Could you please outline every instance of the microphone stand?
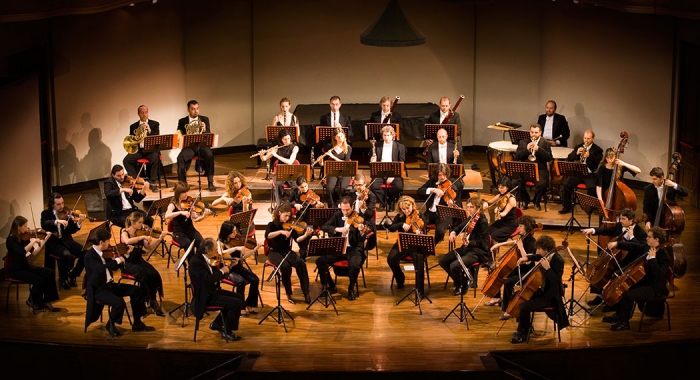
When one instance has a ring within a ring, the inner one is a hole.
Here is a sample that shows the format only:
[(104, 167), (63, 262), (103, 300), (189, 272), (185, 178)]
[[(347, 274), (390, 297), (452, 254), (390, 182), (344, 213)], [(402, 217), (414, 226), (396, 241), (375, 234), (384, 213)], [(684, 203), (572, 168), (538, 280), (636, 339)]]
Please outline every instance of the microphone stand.
[[(274, 276), (276, 283), (276, 288), (277, 306), (274, 308), (258, 322), (259, 325), (270, 316), (274, 320), (279, 324), (283, 324), (286, 333), (288, 332), (284, 317), (285, 313), (293, 322), (294, 318), (284, 308), (281, 304), (281, 281), (279, 272), (282, 265), (286, 260), (289, 255), (293, 252), (290, 250), (276, 267), (274, 271), (270, 275), (266, 281), (270, 283)], [(277, 315), (276, 317), (272, 314), (276, 311)]]

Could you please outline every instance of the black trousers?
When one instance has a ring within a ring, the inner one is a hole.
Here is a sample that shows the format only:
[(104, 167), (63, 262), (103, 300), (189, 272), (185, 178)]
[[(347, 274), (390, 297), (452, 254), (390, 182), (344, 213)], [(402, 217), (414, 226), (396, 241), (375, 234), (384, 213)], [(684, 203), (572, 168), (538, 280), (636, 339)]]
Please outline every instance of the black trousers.
[(55, 278), (55, 274), (53, 270), (44, 267), (30, 266), (28, 270), (11, 271), (10, 277), (26, 282), (31, 284), (30, 297), (34, 306), (40, 306), (47, 302), (52, 302), (59, 299)]
[(156, 151), (151, 152), (147, 152), (140, 148), (136, 153), (126, 155), (123, 160), (123, 165), (128, 175), (135, 178), (138, 173), (137, 160), (144, 158), (148, 159), (150, 167), (149, 174), (141, 172), (141, 177), (145, 177), (148, 176), (150, 182), (155, 182), (158, 178), (158, 174), (160, 159), (160, 152)]
[(111, 282), (101, 288), (96, 290), (94, 296), (94, 300), (99, 302), (107, 306), (111, 306), (110, 319), (114, 324), (122, 324), (123, 320), (123, 316), (126, 305), (123, 297), (129, 297), (134, 317), (134, 323), (140, 322), (142, 317), (147, 313), (144, 302), (144, 295), (139, 287), (129, 284), (123, 284)]
[(84, 269), (84, 251), (82, 251), (82, 246), (74, 241), (67, 247), (62, 244), (64, 243), (58, 243), (53, 249), (45, 251), (45, 267), (53, 271), (53, 268), (57, 265), (59, 273), (59, 279), (64, 280), (68, 279), (68, 277), (79, 277)]
[(227, 333), (238, 330), (241, 311), (245, 306), (243, 298), (241, 295), (227, 290), (219, 289), (214, 293), (210, 294), (207, 300), (206, 304), (210, 306), (219, 306), (223, 308), (214, 321), (223, 327), (223, 318), (226, 318)]
[(335, 286), (335, 284), (332, 278), (330, 278), (329, 267), (335, 262), (343, 260), (348, 260), (348, 266), (349, 288), (354, 288), (358, 278), (362, 265), (364, 262), (364, 252), (360, 249), (353, 249), (353, 247), (348, 247), (345, 255), (341, 254), (325, 255), (319, 256), (316, 261), (317, 269), (323, 285), (327, 285), (331, 288)]
[(190, 148), (183, 148), (177, 158), (178, 170), (178, 180), (181, 182), (186, 182), (186, 173), (190, 166), (194, 156), (197, 155), (202, 162), (202, 167), (209, 182), (213, 182), (214, 168), (214, 163), (213, 154), (210, 148), (206, 147), (207, 148), (201, 148), (197, 150)]
[(294, 252), (290, 251), (283, 263), (282, 261), (287, 253), (283, 254), (275, 251), (269, 251), (268, 258), (275, 266), (279, 266), (279, 270), (281, 274), (282, 283), (285, 289), (286, 294), (291, 296), (292, 294), (291, 276), (292, 268), (296, 269), (297, 276), (299, 279), (302, 292), (305, 296), (309, 294), (309, 281), (308, 272), (305, 261)]

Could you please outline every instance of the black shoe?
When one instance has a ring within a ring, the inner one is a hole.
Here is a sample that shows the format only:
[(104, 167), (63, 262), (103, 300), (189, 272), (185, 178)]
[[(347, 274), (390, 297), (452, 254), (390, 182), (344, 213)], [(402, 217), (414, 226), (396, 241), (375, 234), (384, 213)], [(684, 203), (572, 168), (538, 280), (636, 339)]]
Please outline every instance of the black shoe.
[(212, 192), (216, 191), (216, 187), (214, 186), (213, 182), (209, 182), (208, 186), (208, 190), (211, 192)]
[(211, 322), (209, 326), (209, 329), (215, 331), (221, 331), (222, 327), (220, 324), (214, 321), (215, 322)]
[(619, 319), (618, 319), (617, 315), (612, 315), (608, 316), (605, 316), (602, 318), (602, 322), (611, 324), (615, 324), (619, 323)]
[(232, 332), (226, 333), (228, 332), (221, 331), (221, 335), (222, 339), (225, 339), (231, 341), (237, 341), (242, 339), (241, 337)]
[(568, 208), (564, 208), (564, 209), (558, 211), (559, 214), (567, 214), (571, 213), (572, 209)]
[(122, 334), (118, 327), (117, 328), (115, 324), (110, 321), (111, 322), (108, 322), (106, 326), (106, 330), (109, 332), (112, 337), (117, 337), (122, 335)]
[(45, 302), (43, 305), (43, 309), (47, 310), (49, 312), (59, 312), (63, 310), (60, 308), (53, 307), (50, 302)]
[(68, 280), (68, 284), (72, 287), (76, 287), (78, 286), (77, 282), (76, 277), (69, 275)]
[(452, 293), (452, 296), (458, 296), (462, 294), (462, 288), (460, 287), (456, 287)]
[(602, 311), (605, 312), (610, 312), (615, 311), (614, 307), (606, 304), (602, 307)]
[(64, 279), (62, 280), (60, 280), (60, 287), (65, 290), (70, 290), (71, 288), (71, 286), (68, 280)]
[(150, 191), (155, 192), (159, 190), (159, 187), (157, 183), (153, 182), (149, 184), (149, 187)]
[(287, 296), (287, 301), (291, 304), (295, 304), (297, 303), (293, 300), (291, 295), (287, 295), (286, 298)]
[(618, 323), (611, 325), (610, 328), (611, 331), (617, 331), (628, 330), (630, 329), (630, 325), (629, 322), (618, 322)]
[(311, 299), (309, 294), (306, 294), (304, 297), (304, 301), (306, 304), (310, 304), (311, 303)]
[(499, 318), (499, 320), (503, 320), (503, 321), (511, 319), (510, 318), (510, 316), (502, 315)]
[(539, 204), (535, 204), (534, 207), (535, 211), (541, 211), (541, 208)]
[(522, 208), (522, 210), (527, 210), (529, 209), (528, 204), (524, 204)]
[(348, 291), (348, 300), (353, 301), (356, 299), (356, 295), (354, 291), (350, 289)]
[(383, 205), (380, 205), (377, 209), (377, 211), (381, 212), (385, 211), (385, 209)]
[(588, 306), (595, 306), (601, 304), (603, 301), (601, 297), (595, 297), (595, 298), (586, 302)]
[(133, 324), (132, 329), (132, 331), (137, 332), (155, 331), (155, 327), (145, 325), (143, 322), (141, 322)]
[(335, 286), (331, 287), (327, 287), (329, 288), (327, 289), (329, 293), (334, 294), (338, 293), (337, 287)]
[(525, 338), (518, 332), (516, 332), (513, 336), (513, 337), (510, 341), (510, 343), (515, 344), (523, 343), (525, 342)]
[(398, 282), (397, 280), (397, 289), (403, 289), (405, 286), (404, 282)]

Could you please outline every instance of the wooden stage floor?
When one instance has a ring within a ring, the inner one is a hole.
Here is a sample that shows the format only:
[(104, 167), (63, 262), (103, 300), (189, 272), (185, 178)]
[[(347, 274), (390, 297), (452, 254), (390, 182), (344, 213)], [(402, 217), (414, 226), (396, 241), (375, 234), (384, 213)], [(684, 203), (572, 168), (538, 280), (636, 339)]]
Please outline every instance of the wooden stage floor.
[[(149, 313), (144, 322), (157, 328), (155, 332), (134, 333), (127, 329), (122, 337), (110, 339), (101, 322), (94, 323), (83, 333), (85, 302), (80, 289), (60, 290), (60, 300), (53, 305), (66, 309), (58, 313), (41, 312), (34, 315), (24, 304), (28, 294), (26, 286), (21, 287), (18, 302), (13, 288), (8, 301), (6, 288), (0, 288), (0, 305), (9, 302), (9, 310), (0, 312), (0, 340), (16, 340), (57, 344), (75, 344), (99, 347), (145, 348), (151, 350), (241, 351), (260, 352), (252, 371), (479, 371), (494, 369), (484, 355), (499, 351), (512, 352), (540, 350), (601, 349), (608, 347), (633, 347), (648, 343), (665, 343), (700, 339), (700, 331), (697, 327), (700, 304), (697, 249), (700, 212), (681, 200), (686, 220), (685, 231), (682, 235), (687, 254), (688, 270), (684, 276), (676, 280), (676, 298), (671, 300), (672, 330), (668, 331), (666, 320), (646, 318), (642, 332), (637, 332), (639, 312), (632, 318), (632, 331), (612, 332), (601, 320), (603, 314), (599, 308), (591, 315), (575, 305), (570, 321), (572, 326), (562, 331), (559, 343), (550, 321), (538, 314), (534, 323), (535, 331), (529, 344), (512, 345), (509, 340), (516, 327), (516, 320), (499, 321), (500, 309), (479, 304), (482, 294), (470, 291), (463, 299), (475, 318), (467, 317), (468, 325), (449, 313), (461, 299), (452, 296), (451, 283), (444, 290), (446, 273), (438, 267), (429, 270), (430, 288), (425, 291), (432, 302), (423, 299), (420, 308), (409, 301), (396, 304), (413, 286), (412, 271), (407, 271), (406, 289), (398, 290), (391, 286), (391, 272), (386, 263), (386, 255), (396, 240), (395, 234), (378, 233), (378, 252), (370, 252), (364, 274), (365, 288), (360, 277), (360, 297), (354, 301), (346, 299), (347, 279), (340, 277), (336, 296), (338, 314), (316, 302), (308, 311), (300, 291), (296, 274), (292, 275), (296, 304), (290, 304), (283, 298), (280, 305), (295, 318), (285, 320), (287, 328), (270, 318), (261, 319), (277, 305), (274, 282), (265, 282), (271, 271), (264, 269), (262, 251), (257, 264), (251, 259), (247, 260), (263, 282), (262, 295), (264, 305), (255, 316), (242, 317), (239, 332), (242, 341), (226, 343), (214, 332), (207, 330), (213, 316), (205, 317), (197, 335), (197, 342), (193, 342), (194, 318), (178, 311), (166, 316), (185, 301), (184, 275), (174, 270), (174, 263), (156, 254), (149, 261), (160, 271), (165, 284), (164, 319)], [(570, 215), (559, 215), (560, 204), (549, 204), (547, 212), (525, 211), (538, 220), (556, 220), (559, 225), (547, 223), (541, 234), (549, 234), (560, 244), (567, 236), (567, 228), (561, 228)], [(573, 299), (582, 303), (591, 298), (584, 278), (578, 273), (571, 280), (572, 260), (562, 251), (566, 264), (564, 280), (573, 291)], [(568, 237), (569, 246), (579, 263), (587, 260), (588, 247), (586, 239), (575, 228)], [(224, 212), (203, 221), (196, 226), (205, 237), (214, 237), (226, 216)], [(216, 156), (218, 174), (250, 164), (244, 160)], [(312, 299), (319, 295), (322, 286), (315, 279), (315, 262), (311, 257), (307, 264), (310, 276)], [(429, 257), (430, 266), (436, 264), (438, 256), (447, 254), (447, 241), (437, 246), (437, 256)], [(88, 222), (74, 238), (82, 244), (90, 228), (99, 224)], [(487, 170), (485, 157), (474, 156), (469, 159), (480, 166), (480, 173)], [(577, 220), (586, 226), (588, 220), (585, 213), (577, 211)], [(486, 271), (479, 270), (479, 284), (485, 283)], [(80, 194), (65, 194), (68, 205)], [(263, 201), (258, 204), (260, 215), (266, 209), (267, 203)], [(40, 266), (43, 258), (41, 252), (33, 261)], [(264, 230), (257, 230), (256, 237), (262, 242)], [(484, 176), (484, 190), (489, 188), (490, 180)], [(562, 378), (578, 378), (575, 374), (562, 374)], [(641, 206), (641, 191), (636, 191)]]

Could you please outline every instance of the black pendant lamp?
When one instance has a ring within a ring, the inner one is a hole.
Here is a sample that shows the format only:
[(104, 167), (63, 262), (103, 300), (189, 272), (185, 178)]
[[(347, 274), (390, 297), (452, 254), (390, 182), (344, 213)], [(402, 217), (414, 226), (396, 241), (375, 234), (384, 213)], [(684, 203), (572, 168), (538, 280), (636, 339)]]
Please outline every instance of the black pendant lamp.
[(425, 36), (411, 24), (411, 23), (405, 16), (399, 5), (397, 0), (390, 0), (385, 10), (380, 16), (360, 37), (360, 42), (365, 45), (383, 47), (399, 47), (416, 46), (425, 44), (426, 40)]

